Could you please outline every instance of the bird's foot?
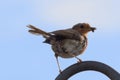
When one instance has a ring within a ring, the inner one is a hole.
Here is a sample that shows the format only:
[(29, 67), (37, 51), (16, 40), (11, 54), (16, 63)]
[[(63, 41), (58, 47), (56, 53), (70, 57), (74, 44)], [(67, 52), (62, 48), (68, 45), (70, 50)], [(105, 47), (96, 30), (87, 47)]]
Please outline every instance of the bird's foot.
[(80, 59), (78, 59), (77, 63), (81, 63), (83, 61)]
[(59, 70), (60, 75), (62, 72), (62, 70)]

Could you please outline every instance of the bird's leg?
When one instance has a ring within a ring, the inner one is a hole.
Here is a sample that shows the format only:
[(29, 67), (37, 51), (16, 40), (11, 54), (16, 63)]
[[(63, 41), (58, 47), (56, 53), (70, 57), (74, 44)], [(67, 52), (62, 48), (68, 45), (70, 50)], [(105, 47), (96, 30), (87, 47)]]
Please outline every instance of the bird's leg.
[(78, 60), (77, 62), (80, 63), (82, 62), (82, 60), (73, 54), (70, 54)]
[(62, 71), (60, 67), (60, 65), (58, 59), (58, 55), (56, 53), (55, 56), (57, 63), (60, 74)]
[(82, 60), (76, 56), (74, 56), (78, 61), (76, 62), (81, 63), (82, 61)]

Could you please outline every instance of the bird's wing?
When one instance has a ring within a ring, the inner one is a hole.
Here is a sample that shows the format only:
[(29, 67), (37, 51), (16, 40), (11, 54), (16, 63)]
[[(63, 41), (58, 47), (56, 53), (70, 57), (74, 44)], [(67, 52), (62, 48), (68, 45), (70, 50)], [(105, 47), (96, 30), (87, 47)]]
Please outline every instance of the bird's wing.
[(57, 37), (65, 39), (71, 39), (80, 40), (80, 36), (81, 34), (75, 30), (71, 29), (68, 29), (64, 30), (59, 30), (51, 32), (53, 34)]
[(47, 37), (51, 36), (51, 34), (44, 31), (40, 29), (39, 29), (32, 25), (30, 25), (26, 26), (32, 29), (27, 32), (29, 32), (33, 34), (40, 35), (44, 35), (42, 36)]

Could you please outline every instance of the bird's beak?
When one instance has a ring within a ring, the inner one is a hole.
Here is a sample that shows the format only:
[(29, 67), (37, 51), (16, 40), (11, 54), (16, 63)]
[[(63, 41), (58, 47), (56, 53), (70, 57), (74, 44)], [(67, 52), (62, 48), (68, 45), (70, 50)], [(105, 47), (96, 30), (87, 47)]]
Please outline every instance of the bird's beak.
[(97, 29), (95, 27), (91, 27), (91, 31), (93, 32), (95, 32), (93, 31)]

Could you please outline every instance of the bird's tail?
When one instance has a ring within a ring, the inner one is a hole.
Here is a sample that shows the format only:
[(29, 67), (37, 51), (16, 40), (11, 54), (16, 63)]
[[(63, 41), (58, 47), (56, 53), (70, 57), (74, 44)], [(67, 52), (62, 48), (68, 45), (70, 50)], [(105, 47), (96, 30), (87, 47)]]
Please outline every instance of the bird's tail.
[(27, 32), (29, 32), (33, 34), (45, 36), (43, 37), (47, 38), (51, 36), (51, 34), (44, 31), (40, 29), (39, 29), (32, 25), (30, 25), (26, 26), (32, 29)]

